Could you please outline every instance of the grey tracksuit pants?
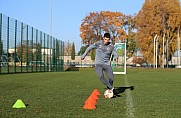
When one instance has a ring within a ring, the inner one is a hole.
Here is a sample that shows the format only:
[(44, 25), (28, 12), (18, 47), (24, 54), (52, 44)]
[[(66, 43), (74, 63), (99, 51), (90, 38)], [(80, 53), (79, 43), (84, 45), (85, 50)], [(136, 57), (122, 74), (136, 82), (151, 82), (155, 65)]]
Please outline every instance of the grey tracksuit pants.
[[(104, 84), (110, 89), (114, 88), (113, 87), (113, 81), (114, 77), (113, 73), (112, 68), (110, 65), (100, 64), (101, 65), (97, 64), (95, 67), (97, 73), (99, 77), (103, 84)], [(102, 72), (105, 72), (106, 76), (107, 74), (108, 80), (104, 77), (104, 73)]]

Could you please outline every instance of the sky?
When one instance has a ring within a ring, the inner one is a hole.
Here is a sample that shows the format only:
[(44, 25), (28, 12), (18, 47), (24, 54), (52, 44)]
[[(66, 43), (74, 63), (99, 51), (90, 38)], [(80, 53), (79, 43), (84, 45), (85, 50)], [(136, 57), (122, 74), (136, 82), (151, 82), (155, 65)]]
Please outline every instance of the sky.
[[(120, 12), (126, 15), (138, 13), (141, 9), (144, 2), (144, 0), (0, 0), (0, 13), (1, 13), (12, 18), (25, 23), (26, 24), (46, 33), (49, 34), (51, 33), (50, 29), (52, 28), (52, 36), (57, 38), (65, 42), (69, 41), (70, 43), (74, 42), (76, 51), (77, 53), (80, 49), (81, 45), (80, 30), (79, 30), (83, 19), (91, 12), (110, 11), (116, 12)], [(52, 12), (51, 11), (50, 8), (51, 4), (49, 3), (52, 3)], [(51, 19), (52, 17), (52, 27), (50, 24), (51, 24)], [(51, 12), (53, 17), (50, 16)]]

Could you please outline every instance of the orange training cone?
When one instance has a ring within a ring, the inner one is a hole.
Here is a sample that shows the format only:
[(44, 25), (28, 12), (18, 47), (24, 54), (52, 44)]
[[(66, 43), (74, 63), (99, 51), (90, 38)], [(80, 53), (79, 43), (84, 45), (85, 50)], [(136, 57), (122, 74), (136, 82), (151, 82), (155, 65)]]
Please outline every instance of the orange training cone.
[(97, 90), (99, 89), (95, 89), (93, 92), (97, 95), (101, 95), (99, 91)]
[(97, 104), (96, 100), (91, 97), (90, 97), (85, 101), (85, 105), (87, 102), (90, 102), (94, 104)]
[(96, 108), (95, 104), (94, 104), (91, 102), (87, 102), (83, 107), (84, 109), (91, 110)]
[(85, 102), (83, 108), (83, 109), (92, 110), (90, 109), (95, 109), (96, 107), (97, 101), (95, 100), (99, 99), (99, 95), (101, 95), (99, 91), (97, 90), (99, 89), (95, 89), (88, 98)]
[(90, 96), (94, 98), (95, 100), (99, 99), (98, 96), (99, 95), (97, 95), (93, 92)]
[(89, 96), (87, 100), (92, 101), (94, 103), (96, 103), (96, 99), (94, 98), (92, 97), (94, 96)]

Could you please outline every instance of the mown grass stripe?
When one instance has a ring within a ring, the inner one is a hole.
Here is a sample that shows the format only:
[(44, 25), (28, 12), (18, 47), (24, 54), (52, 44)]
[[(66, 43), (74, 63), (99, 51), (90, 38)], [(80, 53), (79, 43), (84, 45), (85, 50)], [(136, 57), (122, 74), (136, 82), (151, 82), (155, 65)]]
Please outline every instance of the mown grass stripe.
[[(134, 106), (132, 98), (131, 91), (132, 90), (128, 89), (126, 91), (126, 103), (127, 107), (126, 112), (126, 116), (128, 116), (130, 118), (134, 118), (135, 116), (134, 115), (135, 109), (134, 111)], [(129, 86), (128, 80), (127, 79), (127, 75), (125, 78), (125, 85), (128, 86)]]

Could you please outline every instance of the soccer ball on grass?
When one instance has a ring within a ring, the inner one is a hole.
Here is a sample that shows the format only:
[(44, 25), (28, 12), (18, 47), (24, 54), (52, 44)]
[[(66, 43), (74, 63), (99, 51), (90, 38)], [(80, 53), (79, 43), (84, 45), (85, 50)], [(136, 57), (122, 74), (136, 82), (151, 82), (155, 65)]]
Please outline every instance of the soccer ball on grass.
[(107, 89), (104, 93), (105, 98), (112, 98), (114, 94), (113, 95), (113, 91), (108, 89), (108, 91)]

